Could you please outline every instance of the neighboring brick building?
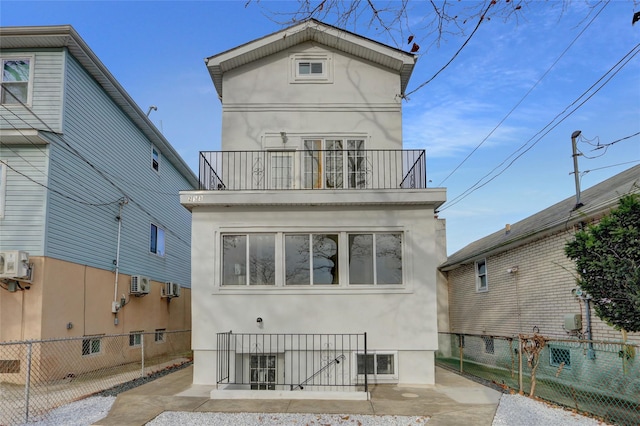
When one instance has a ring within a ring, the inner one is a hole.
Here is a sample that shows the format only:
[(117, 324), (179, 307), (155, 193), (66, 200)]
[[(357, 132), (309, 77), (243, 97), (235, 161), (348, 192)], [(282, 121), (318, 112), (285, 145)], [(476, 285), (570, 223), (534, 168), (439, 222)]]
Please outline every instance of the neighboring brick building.
[[(582, 192), (581, 197), (582, 207), (575, 209), (576, 197), (571, 197), (510, 226), (472, 243), (450, 256), (439, 268), (448, 278), (448, 297), (449, 329), (441, 325), (441, 330), (456, 333), (511, 336), (521, 333), (529, 334), (535, 331), (543, 335), (561, 338), (587, 336), (586, 300), (575, 295), (576, 275), (574, 262), (565, 256), (564, 245), (572, 239), (576, 229), (598, 220), (617, 206), (621, 195), (640, 191), (640, 166), (635, 166)], [(600, 320), (591, 306), (591, 331), (593, 340), (621, 340), (621, 333)], [(565, 330), (565, 316), (569, 314), (579, 314), (582, 327), (576, 330)], [(640, 333), (629, 333), (629, 341), (640, 342)]]

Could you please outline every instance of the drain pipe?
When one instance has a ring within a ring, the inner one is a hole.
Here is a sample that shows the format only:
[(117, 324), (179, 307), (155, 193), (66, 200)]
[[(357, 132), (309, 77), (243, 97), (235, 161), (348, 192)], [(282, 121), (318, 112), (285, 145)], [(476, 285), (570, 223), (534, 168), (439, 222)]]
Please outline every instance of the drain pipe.
[(118, 321), (117, 314), (120, 307), (117, 294), (118, 294), (119, 263), (120, 249), (121, 236), (122, 214), (123, 206), (128, 203), (128, 198), (123, 197), (119, 203), (119, 209), (118, 216), (115, 218), (118, 222), (117, 245), (116, 255), (116, 259), (114, 260), (115, 268), (114, 294), (114, 298), (112, 304), (112, 313), (115, 314), (114, 325), (118, 326)]
[(587, 326), (587, 338), (589, 342), (588, 345), (587, 355), (587, 359), (593, 360), (597, 358), (596, 357), (595, 352), (593, 348), (592, 335), (591, 325), (590, 304), (590, 296), (587, 296), (582, 299), (585, 301), (586, 318)]

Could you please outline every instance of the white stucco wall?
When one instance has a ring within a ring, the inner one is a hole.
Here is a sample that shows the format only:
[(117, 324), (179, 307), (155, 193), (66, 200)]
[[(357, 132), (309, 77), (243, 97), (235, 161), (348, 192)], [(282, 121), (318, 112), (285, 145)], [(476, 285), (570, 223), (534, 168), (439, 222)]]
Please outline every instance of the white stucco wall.
[[(408, 384), (426, 384), (434, 382), (433, 352), (437, 346), (436, 268), (439, 257), (433, 208), (426, 205), (399, 205), (391, 209), (387, 206), (265, 206), (243, 207), (205, 206), (193, 207), (192, 285), (193, 293), (193, 346), (195, 357), (194, 383), (215, 383), (215, 364), (216, 333), (232, 330), (236, 333), (367, 333), (369, 350), (398, 350), (398, 382)], [(266, 287), (221, 287), (221, 257), (220, 248), (221, 234), (227, 232), (336, 232), (340, 231), (361, 232), (402, 231), (404, 236), (403, 268), (404, 284), (396, 287), (354, 286), (320, 286), (295, 288), (280, 286)], [(264, 319), (260, 328), (256, 321), (257, 317)]]
[[(306, 43), (230, 71), (223, 75), (223, 91), (222, 150), (260, 150), (266, 146), (265, 135), (276, 134), (287, 132), (288, 141), (279, 148), (291, 148), (300, 147), (302, 138), (310, 136), (322, 137), (358, 135), (366, 137), (366, 149), (402, 149), (400, 81), (397, 73), (327, 48)], [(328, 55), (332, 78), (329, 82), (311, 82), (307, 83), (291, 82), (292, 64), (292, 55), (305, 52)]]

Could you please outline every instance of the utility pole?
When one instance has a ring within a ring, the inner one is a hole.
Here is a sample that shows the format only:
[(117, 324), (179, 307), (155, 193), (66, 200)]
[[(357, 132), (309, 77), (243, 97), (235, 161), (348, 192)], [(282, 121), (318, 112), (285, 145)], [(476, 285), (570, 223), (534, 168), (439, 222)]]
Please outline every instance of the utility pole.
[(576, 139), (580, 136), (581, 132), (580, 130), (577, 130), (572, 133), (571, 137), (572, 143), (572, 147), (574, 172), (576, 191), (576, 204), (573, 210), (576, 210), (584, 205), (580, 201), (580, 179), (578, 167), (578, 157)]

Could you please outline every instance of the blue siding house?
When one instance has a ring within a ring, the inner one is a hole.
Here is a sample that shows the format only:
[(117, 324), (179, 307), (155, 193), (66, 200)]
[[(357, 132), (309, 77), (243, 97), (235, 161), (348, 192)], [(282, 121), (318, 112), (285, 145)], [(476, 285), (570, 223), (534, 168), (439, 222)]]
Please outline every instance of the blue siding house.
[[(178, 191), (197, 189), (198, 178), (71, 26), (0, 27), (0, 58), (2, 69), (0, 109), (0, 328), (0, 341), (65, 337), (190, 328), (191, 213), (181, 206)], [(21, 274), (11, 270), (13, 255), (28, 256)], [(173, 295), (166, 290), (169, 282), (175, 290)], [(137, 287), (139, 279), (145, 282), (142, 288)]]

